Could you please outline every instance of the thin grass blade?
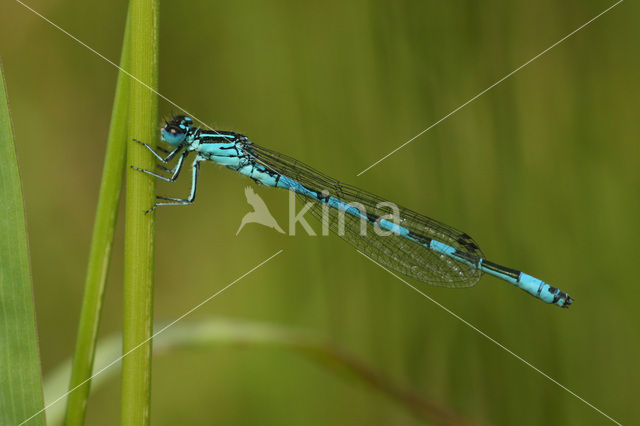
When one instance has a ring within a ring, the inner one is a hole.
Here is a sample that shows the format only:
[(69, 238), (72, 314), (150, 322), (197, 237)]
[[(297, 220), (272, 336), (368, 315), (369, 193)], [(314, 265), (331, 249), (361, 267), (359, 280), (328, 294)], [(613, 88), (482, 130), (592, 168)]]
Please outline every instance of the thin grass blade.
[[(100, 321), (106, 280), (110, 263), (113, 240), (115, 230), (126, 159), (128, 120), (128, 112), (130, 93), (130, 78), (121, 71), (118, 75), (102, 177), (90, 251), (84, 293), (69, 389), (65, 424), (69, 426), (81, 426), (84, 422), (91, 382), (89, 378), (92, 371)], [(129, 16), (127, 16), (120, 65), (126, 71), (129, 67)]]
[[(43, 399), (40, 362), (33, 296), (23, 198), (8, 104), (7, 94), (1, 63), (0, 66), (0, 261), (0, 424), (5, 425), (19, 424), (43, 408)], [(28, 425), (45, 425), (45, 419), (41, 414), (29, 421)]]

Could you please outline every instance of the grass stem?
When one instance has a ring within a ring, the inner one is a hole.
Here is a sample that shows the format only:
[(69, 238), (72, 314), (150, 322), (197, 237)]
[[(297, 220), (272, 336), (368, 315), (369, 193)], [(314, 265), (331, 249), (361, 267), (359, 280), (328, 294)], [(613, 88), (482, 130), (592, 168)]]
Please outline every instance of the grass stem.
[[(157, 0), (131, 0), (130, 73), (143, 83), (131, 81), (131, 95), (129, 107), (129, 140), (127, 154), (126, 215), (125, 234), (123, 354), (150, 337), (152, 333), (153, 303), (155, 215), (143, 213), (155, 203), (155, 183), (152, 177), (134, 170), (130, 166), (154, 170), (155, 164), (150, 153), (140, 145), (130, 142), (134, 137), (153, 146), (157, 135), (157, 97), (148, 87), (157, 89), (158, 71)], [(149, 424), (152, 341), (148, 341), (122, 360), (122, 385), (121, 424), (144, 426)]]

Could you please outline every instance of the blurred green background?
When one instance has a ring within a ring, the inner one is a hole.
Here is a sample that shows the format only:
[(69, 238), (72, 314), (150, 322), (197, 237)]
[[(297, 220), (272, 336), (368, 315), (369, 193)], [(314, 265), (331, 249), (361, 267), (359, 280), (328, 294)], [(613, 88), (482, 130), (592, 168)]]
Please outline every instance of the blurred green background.
[[(187, 0), (160, 4), (160, 92), (211, 125), (246, 134), (257, 143), (291, 155), (339, 179), (356, 185), (471, 233), (491, 260), (531, 273), (569, 292), (577, 301), (569, 311), (546, 305), (489, 276), (465, 291), (415, 285), (621, 423), (640, 419), (640, 406), (635, 400), (640, 383), (640, 347), (637, 268), (640, 227), (639, 109), (640, 105), (638, 4), (626, 1), (359, 178), (356, 174), (612, 4), (606, 1), (288, 2)], [(254, 183), (221, 167), (204, 165), (195, 207), (162, 209), (157, 215), (157, 277), (154, 314), (158, 320), (174, 319), (281, 248), (285, 252), (193, 314), (190, 319), (224, 317), (274, 323), (312, 333), (347, 349), (385, 374), (473, 420), (496, 425), (611, 424), (604, 417), (368, 261), (337, 237), (284, 236), (258, 225), (249, 225), (236, 237), (241, 217), (248, 211), (243, 188)], [(116, 75), (114, 68), (24, 8), (9, 0), (0, 5), (0, 54), (4, 64), (25, 196), (43, 369), (45, 374), (72, 355)], [(153, 424), (346, 424), (414, 425), (417, 419), (375, 391), (333, 375), (285, 350), (224, 348), (173, 352), (154, 359), (152, 411)], [(27, 3), (113, 61), (119, 57), (127, 2), (33, 1)], [(121, 326), (122, 222), (105, 300), (102, 335), (119, 331)], [(119, 382), (115, 379), (95, 392), (88, 407), (88, 425), (111, 425), (119, 420)], [(256, 187), (282, 226), (287, 227), (287, 192)], [(189, 178), (173, 185), (158, 185), (161, 194), (185, 194)], [(160, 112), (168, 116), (176, 110), (161, 100)]]

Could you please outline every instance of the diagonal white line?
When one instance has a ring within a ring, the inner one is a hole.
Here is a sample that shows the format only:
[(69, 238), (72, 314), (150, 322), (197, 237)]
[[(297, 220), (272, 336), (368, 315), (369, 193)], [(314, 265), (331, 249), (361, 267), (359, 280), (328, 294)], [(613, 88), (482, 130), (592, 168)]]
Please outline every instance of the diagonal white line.
[(363, 174), (416, 139), (469, 104), (513, 75), (543, 55), (569, 38), (624, 1), (625, 0), (620, 0), (588, 21), (565, 36), (518, 67), (461, 105), (456, 108), (428, 127), (372, 164), (357, 174), (358, 177)]
[(99, 370), (91, 376), (59, 397), (31, 416), (20, 423), (18, 426), (21, 426), (60, 401), (72, 392), (92, 379), (104, 371), (120, 361), (125, 357), (169, 328), (223, 292), (277, 256), (284, 251), (282, 249), (277, 252), (248, 271), (230, 283), (195, 306), (156, 332), (151, 336), (132, 348), (122, 355)]
[(445, 311), (475, 331), (505, 351), (546, 378), (590, 407), (617, 425), (623, 426), (620, 423), (566, 387), (535, 366), (500, 343), (443, 305), (388, 269), (359, 250), (356, 250), (362, 255), (389, 273), (415, 291), (420, 294)]
[(213, 132), (218, 133), (213, 127), (179, 105), (139, 79), (99, 52), (47, 18), (43, 15), (20, 0), (14, 0), (18, 3), (60, 31), (96, 55), (116, 68), (120, 71), (146, 88), (179, 110), (185, 113), (192, 118), (206, 125)]

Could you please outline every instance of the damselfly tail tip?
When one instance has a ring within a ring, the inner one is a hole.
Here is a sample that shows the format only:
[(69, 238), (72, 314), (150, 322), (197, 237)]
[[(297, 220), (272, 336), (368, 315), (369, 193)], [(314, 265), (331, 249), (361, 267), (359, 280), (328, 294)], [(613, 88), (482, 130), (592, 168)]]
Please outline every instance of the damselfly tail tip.
[(559, 292), (559, 301), (563, 302), (561, 306), (563, 308), (569, 308), (569, 306), (575, 301), (572, 297), (567, 294), (563, 292)]
[(563, 308), (567, 308), (573, 303), (574, 299), (566, 293), (557, 288), (552, 286), (548, 286), (547, 291), (551, 294), (547, 295), (552, 297), (547, 299), (547, 303), (551, 303)]

